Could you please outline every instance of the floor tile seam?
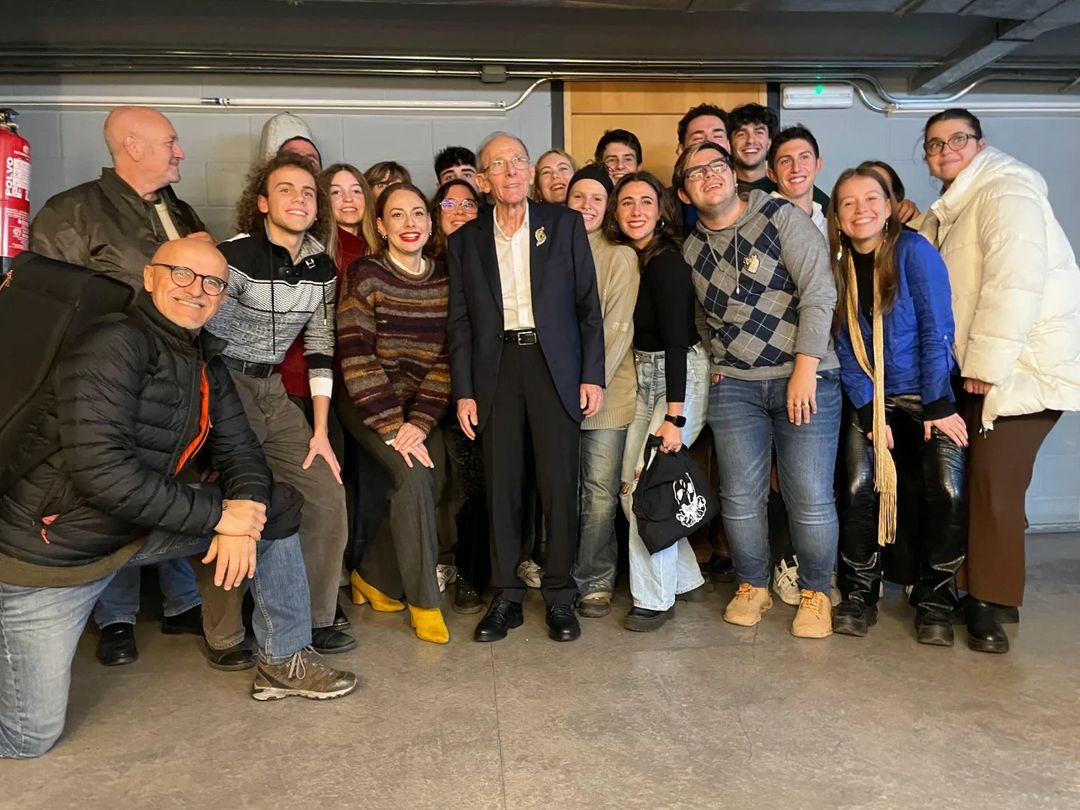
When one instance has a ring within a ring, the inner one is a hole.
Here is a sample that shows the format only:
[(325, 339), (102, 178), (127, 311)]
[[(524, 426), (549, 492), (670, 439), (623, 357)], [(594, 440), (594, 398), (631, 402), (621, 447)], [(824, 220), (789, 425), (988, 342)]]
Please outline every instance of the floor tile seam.
[(499, 760), (499, 779), (501, 787), (502, 805), (503, 810), (508, 808), (506, 775), (501, 728), (501, 722), (498, 695), (498, 679), (493, 646), (489, 645), (488, 653), (491, 669), (493, 702), (496, 724), (496, 738)]

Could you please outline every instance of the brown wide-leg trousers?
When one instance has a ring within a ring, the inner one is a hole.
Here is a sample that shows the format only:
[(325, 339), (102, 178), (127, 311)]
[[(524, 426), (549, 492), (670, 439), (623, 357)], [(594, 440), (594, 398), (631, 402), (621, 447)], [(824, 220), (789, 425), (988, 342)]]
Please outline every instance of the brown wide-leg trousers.
[(994, 421), (993, 429), (980, 434), (984, 396), (965, 395), (962, 405), (969, 436), (968, 477), (969, 509), (967, 559), (958, 576), (958, 585), (980, 601), (1019, 607), (1023, 602), (1026, 574), (1025, 551), (1025, 498), (1039, 448), (1061, 415), (1060, 411), (1046, 410), (1028, 415), (1000, 417)]

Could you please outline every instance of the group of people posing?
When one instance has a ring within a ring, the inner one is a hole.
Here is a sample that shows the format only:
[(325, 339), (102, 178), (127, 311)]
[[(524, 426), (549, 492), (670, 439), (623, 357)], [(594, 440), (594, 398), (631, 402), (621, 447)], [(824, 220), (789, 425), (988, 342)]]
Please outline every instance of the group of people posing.
[[(735, 594), (723, 612), (731, 624), (752, 627), (773, 604), (773, 590), (798, 605), (790, 627), (795, 637), (864, 636), (875, 622), (884, 577), (908, 584), (918, 642), (950, 646), (959, 619), (974, 650), (1004, 653), (1024, 588), (1024, 498), (1037, 451), (1063, 410), (1080, 410), (1080, 272), (1037, 172), (986, 143), (978, 118), (960, 108), (937, 113), (924, 126), (923, 150), (943, 195), (921, 214), (888, 164), (871, 160), (842, 172), (828, 196), (814, 185), (823, 162), (814, 135), (801, 125), (780, 129), (774, 112), (754, 103), (730, 111), (702, 103), (680, 119), (671, 184), (645, 170), (640, 141), (625, 129), (606, 132), (587, 166), (558, 149), (533, 160), (520, 137), (496, 131), (475, 150), (449, 146), (435, 158), (438, 187), (431, 201), (398, 163), (327, 166), (302, 120), (282, 113), (264, 127), (261, 157), (237, 206), (237, 236), (215, 246), (195, 212), (172, 192), (184, 154), (169, 120), (150, 108), (118, 107), (104, 126), (114, 168), (48, 201), (32, 224), (32, 251), (112, 276), (139, 292), (127, 316), (91, 328), (60, 364), (37, 434), (54, 449), (0, 497), (0, 756), (33, 756), (48, 750), (62, 730), (74, 644), (92, 612), (102, 632), (98, 656), (107, 665), (133, 662), (140, 565), (157, 564), (164, 600), (163, 632), (201, 634), (212, 667), (256, 670), (254, 697), (338, 697), (355, 689), (355, 678), (322, 657), (357, 645), (338, 598), (344, 560), (353, 601), (383, 612), (406, 611), (420, 640), (447, 643), (442, 591), (453, 583), (453, 609), (480, 614), (474, 640), (495, 642), (523, 623), (522, 602), (529, 586), (542, 590), (550, 638), (570, 642), (582, 633), (578, 616), (602, 617), (612, 610), (617, 566), (616, 515), (620, 503), (629, 523), (630, 631), (654, 631), (711, 588), (687, 539), (650, 554), (631, 508), (651, 436), (666, 454), (691, 445), (709, 427)], [(256, 651), (248, 646), (242, 608), (247, 581), (253, 585)]]

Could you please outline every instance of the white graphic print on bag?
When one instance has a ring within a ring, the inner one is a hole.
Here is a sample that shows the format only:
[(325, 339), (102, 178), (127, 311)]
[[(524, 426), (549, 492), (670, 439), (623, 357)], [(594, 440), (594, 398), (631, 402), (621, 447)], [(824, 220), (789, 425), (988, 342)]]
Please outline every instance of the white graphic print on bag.
[(681, 478), (672, 482), (673, 489), (678, 508), (675, 516), (681, 525), (687, 528), (693, 527), (703, 519), (707, 509), (706, 499), (702, 496), (697, 494), (695, 487), (689, 472)]

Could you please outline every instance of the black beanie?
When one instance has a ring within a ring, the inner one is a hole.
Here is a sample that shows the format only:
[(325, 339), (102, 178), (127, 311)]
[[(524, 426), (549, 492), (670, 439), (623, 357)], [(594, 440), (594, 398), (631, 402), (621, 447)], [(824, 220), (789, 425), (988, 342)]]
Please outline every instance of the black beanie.
[(600, 183), (605, 189), (609, 196), (613, 193), (614, 185), (605, 167), (595, 164), (590, 164), (578, 170), (571, 179), (567, 187), (567, 193), (568, 197), (573, 185), (580, 180), (590, 179)]

